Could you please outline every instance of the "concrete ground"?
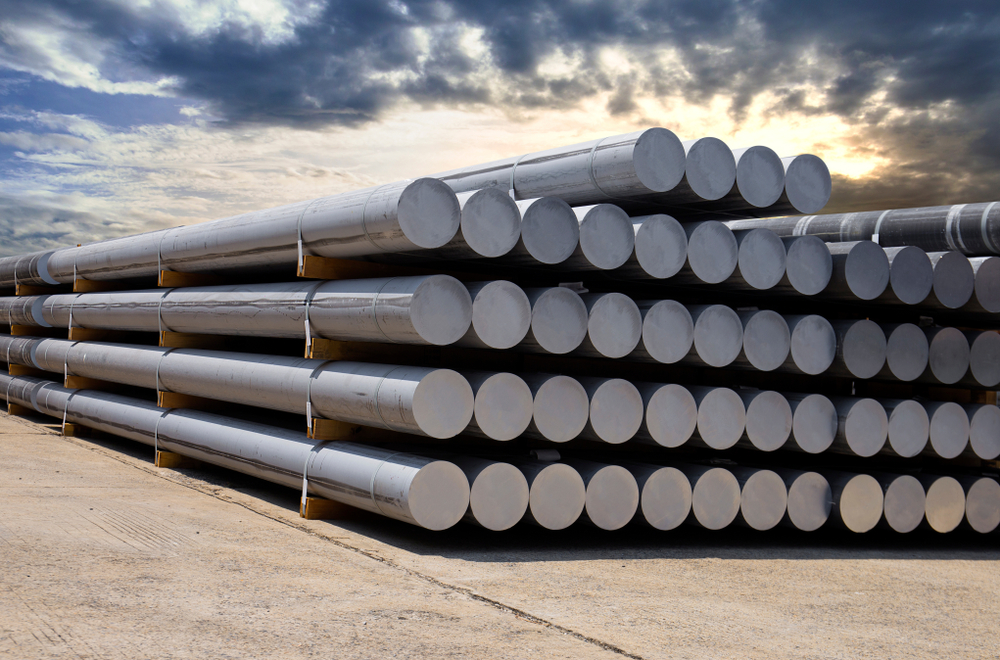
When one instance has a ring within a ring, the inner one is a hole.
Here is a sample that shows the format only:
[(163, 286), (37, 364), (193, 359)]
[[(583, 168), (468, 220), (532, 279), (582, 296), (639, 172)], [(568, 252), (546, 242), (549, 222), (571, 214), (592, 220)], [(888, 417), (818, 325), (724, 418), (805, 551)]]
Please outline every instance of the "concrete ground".
[(345, 521), (304, 521), (297, 516), (297, 492), (217, 469), (173, 470), (153, 468), (151, 448), (124, 440), (63, 438), (49, 421), (0, 416), (0, 657), (24, 660), (39, 658), (428, 658), (997, 658), (1000, 653), (1000, 538), (959, 534), (865, 535), (730, 531), (709, 533), (693, 528), (660, 534), (637, 528), (609, 534), (582, 527), (555, 534), (526, 526), (499, 535), (464, 526), (438, 534), (368, 515)]

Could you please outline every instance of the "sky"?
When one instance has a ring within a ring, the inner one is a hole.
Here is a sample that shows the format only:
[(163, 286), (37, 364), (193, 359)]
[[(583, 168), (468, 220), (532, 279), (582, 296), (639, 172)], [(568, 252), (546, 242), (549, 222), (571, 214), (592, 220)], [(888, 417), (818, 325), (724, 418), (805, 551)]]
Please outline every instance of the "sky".
[(992, 201), (1000, 194), (1000, 2), (736, 0), (508, 0), (503, 3), (456, 0), (0, 0), (0, 256), (47, 249), (217, 218), (653, 126), (664, 126), (686, 139), (712, 135), (735, 147), (765, 144), (783, 156), (813, 152), (826, 160), (835, 179), (829, 212)]

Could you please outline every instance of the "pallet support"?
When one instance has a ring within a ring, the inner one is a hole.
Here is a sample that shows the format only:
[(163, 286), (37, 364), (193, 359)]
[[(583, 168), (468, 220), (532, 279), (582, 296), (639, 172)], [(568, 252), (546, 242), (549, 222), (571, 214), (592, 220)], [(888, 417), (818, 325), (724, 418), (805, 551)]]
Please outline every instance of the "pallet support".
[(202, 466), (203, 462), (183, 455), (168, 451), (156, 450), (154, 465), (158, 468), (175, 468), (173, 469), (196, 468)]

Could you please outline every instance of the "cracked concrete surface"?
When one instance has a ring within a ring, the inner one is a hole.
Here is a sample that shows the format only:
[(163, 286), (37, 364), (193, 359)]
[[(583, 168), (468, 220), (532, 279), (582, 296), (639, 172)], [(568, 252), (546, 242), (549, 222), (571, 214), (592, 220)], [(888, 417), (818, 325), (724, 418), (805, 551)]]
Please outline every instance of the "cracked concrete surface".
[(665, 534), (637, 528), (610, 535), (582, 526), (557, 534), (525, 526), (497, 535), (465, 525), (439, 534), (365, 514), (343, 521), (304, 521), (297, 516), (297, 492), (217, 469), (165, 470), (152, 467), (152, 449), (126, 440), (62, 438), (43, 418), (29, 420), (0, 415), (0, 657), (18, 658), (441, 658), (859, 658), (996, 658), (1000, 652), (997, 618), (1000, 602), (1000, 536), (911, 534), (852, 536), (836, 531), (810, 535), (780, 531), (761, 534), (738, 529), (712, 534), (691, 527)]

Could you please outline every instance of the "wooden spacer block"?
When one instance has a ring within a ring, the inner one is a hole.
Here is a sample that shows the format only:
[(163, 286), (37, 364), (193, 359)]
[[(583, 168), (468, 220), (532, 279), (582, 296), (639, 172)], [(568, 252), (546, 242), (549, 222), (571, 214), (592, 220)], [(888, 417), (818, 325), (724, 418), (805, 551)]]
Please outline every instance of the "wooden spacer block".
[(9, 375), (14, 376), (48, 377), (52, 375), (48, 372), (43, 371), (35, 368), (17, 364), (8, 364), (8, 371)]
[(187, 287), (210, 286), (219, 284), (224, 281), (217, 276), (209, 274), (195, 273), (187, 273), (168, 270), (160, 270), (158, 278), (158, 286), (166, 288), (182, 288)]
[(997, 405), (997, 391), (973, 391), (971, 394), (971, 403), (975, 403), (993, 405)]
[(201, 461), (176, 453), (165, 451), (157, 450), (154, 463), (157, 468), (196, 468), (202, 465)]
[(24, 325), (15, 325), (10, 326), (10, 334), (14, 336), (47, 337), (62, 338), (66, 336), (66, 329), (58, 327), (48, 327)]
[(159, 346), (164, 347), (187, 348), (223, 348), (227, 339), (224, 336), (216, 335), (209, 335), (168, 331), (161, 331), (159, 334)]
[(25, 296), (46, 295), (51, 294), (57, 291), (51, 287), (30, 285), (22, 284), (18, 283), (15, 288), (15, 296)]
[(220, 402), (211, 399), (167, 391), (157, 391), (157, 406), (163, 408), (181, 408), (205, 410), (216, 409), (220, 407)]
[(311, 419), (307, 434), (309, 438), (327, 441), (375, 442), (380, 441), (401, 441), (412, 437), (407, 434), (374, 427), (324, 418), (315, 418)]
[(356, 509), (348, 505), (323, 498), (313, 497), (307, 496), (304, 501), (300, 502), (300, 517), (311, 520), (328, 520), (345, 518), (351, 515)]
[(68, 389), (82, 389), (105, 390), (118, 389), (123, 386), (118, 383), (70, 374), (65, 376), (64, 383), (64, 387)]
[(314, 337), (305, 354), (305, 358), (328, 360), (343, 360), (367, 362), (392, 363), (397, 362), (404, 363), (419, 362), (423, 364), (436, 363), (442, 359), (441, 347), (361, 342), (346, 342)]
[(36, 414), (36, 411), (30, 408), (13, 403), (8, 403), (8, 414), (14, 416), (31, 416)]
[(123, 343), (127, 343), (126, 331), (92, 328), (69, 327), (68, 338), (71, 341), (118, 341)]
[(67, 423), (62, 424), (62, 435), (68, 437), (86, 437), (92, 434), (93, 430), (88, 427), (73, 423)]
[(984, 467), (993, 469), (1000, 470), (1000, 460), (985, 460), (980, 464)]
[(330, 280), (355, 279), (429, 274), (434, 272), (426, 269), (343, 259), (304, 255), (302, 262), (297, 269), (297, 276), (302, 278)]
[(120, 282), (112, 281), (100, 281), (78, 278), (73, 281), (73, 293), (81, 293), (98, 292), (122, 290), (122, 286)]

